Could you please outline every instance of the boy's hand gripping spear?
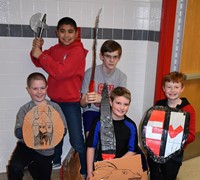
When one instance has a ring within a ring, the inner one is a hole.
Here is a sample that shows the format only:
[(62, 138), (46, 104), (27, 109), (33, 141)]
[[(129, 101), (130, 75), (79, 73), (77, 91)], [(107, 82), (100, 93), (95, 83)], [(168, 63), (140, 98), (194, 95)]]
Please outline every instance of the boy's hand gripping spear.
[(42, 21), (40, 20), (41, 16), (41, 13), (37, 13), (33, 15), (30, 20), (30, 26), (33, 31), (37, 34), (37, 37), (41, 38), (44, 30), (45, 28), (45, 30), (48, 29), (48, 25), (46, 23), (46, 15), (45, 13), (42, 19)]
[[(90, 79), (89, 88), (89, 92), (94, 92), (95, 86), (94, 76), (95, 76), (96, 60), (96, 47), (97, 43), (98, 31), (99, 17), (102, 10), (102, 7), (99, 11), (97, 16), (96, 17), (95, 23), (94, 34), (94, 40), (92, 50), (93, 50), (92, 61), (92, 70)], [(88, 104), (89, 109), (91, 106), (91, 104)]]

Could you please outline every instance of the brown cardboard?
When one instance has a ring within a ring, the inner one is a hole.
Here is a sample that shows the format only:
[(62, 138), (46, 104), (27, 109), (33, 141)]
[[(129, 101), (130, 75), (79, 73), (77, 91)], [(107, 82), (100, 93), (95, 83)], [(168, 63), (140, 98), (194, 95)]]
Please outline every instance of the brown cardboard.
[(101, 161), (95, 163), (95, 171), (93, 172), (94, 176), (89, 180), (147, 180), (147, 171), (143, 172), (141, 160), (141, 155), (138, 154), (138, 155), (131, 156), (109, 160)]
[(81, 166), (80, 165), (79, 156), (77, 152), (75, 152), (75, 150), (71, 148), (69, 152), (69, 153), (64, 161), (60, 171), (60, 180), (83, 180), (82, 176), (81, 178), (80, 170)]
[(27, 113), (24, 118), (22, 129), (24, 141), (27, 146), (34, 149), (49, 149), (54, 147), (62, 140), (64, 132), (64, 125), (60, 115), (56, 109), (49, 105), (44, 103), (41, 104), (37, 106), (35, 106), (30, 110)]

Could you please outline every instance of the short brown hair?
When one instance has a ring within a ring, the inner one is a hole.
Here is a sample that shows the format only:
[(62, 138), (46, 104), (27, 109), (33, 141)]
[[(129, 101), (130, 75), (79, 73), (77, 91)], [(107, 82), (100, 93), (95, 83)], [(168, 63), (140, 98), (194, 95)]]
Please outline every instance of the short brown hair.
[(180, 82), (182, 86), (183, 87), (184, 87), (185, 75), (182, 73), (175, 71), (173, 72), (168, 73), (170, 74), (165, 75), (162, 81), (162, 86), (164, 87), (165, 86), (165, 82), (169, 82), (178, 83)]
[(103, 53), (109, 52), (110, 53), (116, 51), (118, 51), (119, 55), (120, 58), (122, 54), (122, 49), (120, 44), (113, 40), (106, 40), (102, 45), (100, 51), (103, 56), (105, 54)]
[(47, 86), (47, 81), (45, 77), (42, 73), (36, 72), (32, 73), (27, 77), (27, 86), (30, 87), (31, 87), (31, 84), (33, 80), (40, 80), (44, 81)]
[(130, 92), (127, 88), (123, 87), (117, 87), (113, 89), (110, 95), (111, 102), (112, 101), (114, 101), (115, 97), (120, 96), (122, 96), (126, 98), (131, 101), (131, 93)]

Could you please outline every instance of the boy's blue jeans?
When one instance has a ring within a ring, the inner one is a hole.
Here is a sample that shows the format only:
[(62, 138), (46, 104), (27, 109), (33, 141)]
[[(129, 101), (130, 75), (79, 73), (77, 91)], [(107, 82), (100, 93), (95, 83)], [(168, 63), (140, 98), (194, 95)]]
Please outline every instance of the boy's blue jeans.
[[(82, 120), (80, 103), (78, 102), (66, 102), (64, 103), (56, 102), (61, 108), (65, 116), (67, 123), (69, 136), (69, 140), (71, 145), (79, 154), (80, 161), (81, 167), (80, 173), (82, 174), (86, 174), (87, 173), (86, 168), (86, 148), (83, 133), (82, 124)], [(63, 143), (63, 139), (56, 147), (55, 149), (54, 164), (62, 162), (61, 161), (62, 149)]]

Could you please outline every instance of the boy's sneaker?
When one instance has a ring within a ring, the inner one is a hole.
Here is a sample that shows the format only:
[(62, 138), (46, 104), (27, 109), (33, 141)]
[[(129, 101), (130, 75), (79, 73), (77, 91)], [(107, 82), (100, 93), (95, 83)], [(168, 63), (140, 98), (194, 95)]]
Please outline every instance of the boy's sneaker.
[(61, 167), (61, 163), (56, 163), (58, 164), (53, 164), (52, 167), (54, 170), (62, 168)]

